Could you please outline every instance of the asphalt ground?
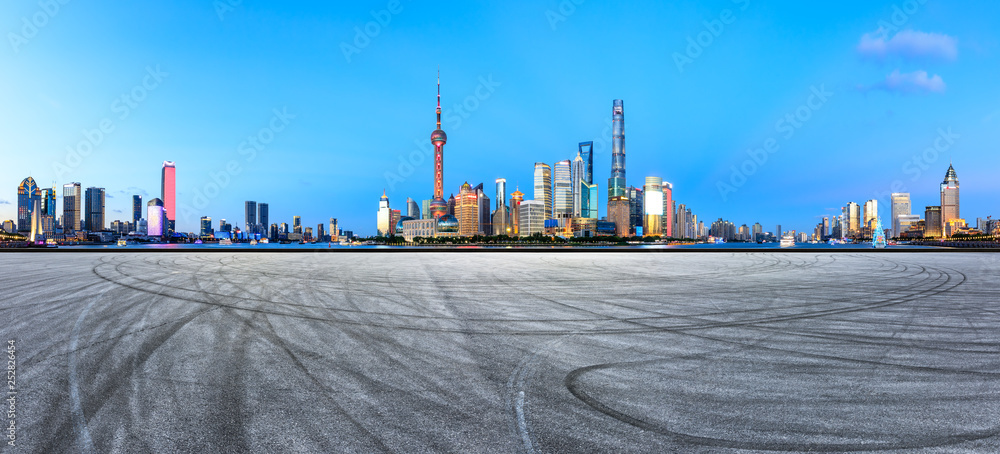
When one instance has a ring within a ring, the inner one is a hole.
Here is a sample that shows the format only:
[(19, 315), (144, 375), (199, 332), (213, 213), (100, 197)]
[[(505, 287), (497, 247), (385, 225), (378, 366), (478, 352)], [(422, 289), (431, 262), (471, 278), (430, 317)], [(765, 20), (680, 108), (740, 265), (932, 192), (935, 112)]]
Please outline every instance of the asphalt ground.
[(969, 253), (679, 253), (663, 254), (526, 252), (522, 253), (115, 253), (0, 253), (0, 343), (16, 342), (15, 446), (2, 447), (7, 452), (737, 452), (776, 451), (1000, 452), (1000, 255)]

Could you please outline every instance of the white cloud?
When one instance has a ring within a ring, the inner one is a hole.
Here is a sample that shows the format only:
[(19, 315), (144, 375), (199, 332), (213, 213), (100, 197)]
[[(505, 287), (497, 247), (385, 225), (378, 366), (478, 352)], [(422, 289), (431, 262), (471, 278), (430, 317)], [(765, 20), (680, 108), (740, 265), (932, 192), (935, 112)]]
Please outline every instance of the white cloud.
[(873, 33), (867, 33), (862, 36), (857, 47), (858, 53), (864, 57), (882, 60), (888, 57), (900, 57), (906, 59), (931, 59), (949, 61), (956, 61), (958, 54), (957, 39), (944, 34), (923, 32), (910, 30), (904, 30), (888, 39), (886, 30), (881, 29)]
[(860, 87), (862, 91), (879, 90), (896, 93), (907, 94), (916, 94), (943, 93), (946, 89), (946, 85), (942, 78), (938, 75), (929, 76), (927, 72), (922, 70), (915, 71), (911, 73), (901, 73), (898, 69), (886, 76), (885, 80), (867, 87)]

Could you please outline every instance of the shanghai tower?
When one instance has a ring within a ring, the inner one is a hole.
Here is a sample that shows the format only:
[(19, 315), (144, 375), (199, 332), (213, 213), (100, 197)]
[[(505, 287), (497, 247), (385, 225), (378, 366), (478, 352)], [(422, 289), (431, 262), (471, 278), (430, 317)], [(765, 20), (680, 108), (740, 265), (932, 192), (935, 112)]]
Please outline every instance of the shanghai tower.
[(437, 94), (437, 106), (436, 113), (437, 117), (436, 130), (432, 131), (431, 140), (434, 147), (434, 190), (433, 197), (430, 203), (430, 212), (435, 220), (448, 213), (448, 204), (443, 198), (443, 147), (446, 143), (447, 139), (447, 135), (441, 128), (441, 113), (440, 76), (438, 73)]
[(625, 158), (624, 113), (622, 100), (613, 100), (612, 145), (612, 159), (611, 174), (608, 184), (608, 207), (607, 219), (615, 223), (616, 236), (623, 237), (632, 233), (632, 226), (630, 218), (628, 189), (626, 185)]
[(613, 120), (612, 129), (613, 133), (612, 142), (612, 159), (611, 174), (609, 179), (608, 188), (609, 201), (614, 197), (627, 196), (625, 161), (625, 146), (624, 123), (623, 100), (613, 100)]

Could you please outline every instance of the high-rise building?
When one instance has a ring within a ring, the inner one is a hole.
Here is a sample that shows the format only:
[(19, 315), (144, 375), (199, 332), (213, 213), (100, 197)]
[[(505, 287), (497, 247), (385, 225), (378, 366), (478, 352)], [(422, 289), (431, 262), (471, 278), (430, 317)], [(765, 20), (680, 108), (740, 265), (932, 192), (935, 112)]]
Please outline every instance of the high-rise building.
[(644, 217), (644, 193), (643, 188), (629, 187), (627, 190), (627, 195), (629, 199), (629, 211), (630, 215), (629, 220), (629, 230), (631, 234), (638, 234), (638, 228), (642, 226), (645, 232)]
[[(301, 221), (301, 216), (293, 216), (292, 233), (303, 234), (302, 226)], [(386, 197), (386, 206), (388, 206), (388, 200)]]
[(628, 195), (613, 196), (608, 203), (608, 221), (615, 223), (615, 235), (619, 237), (629, 237), (631, 232), (630, 213), (630, 201)]
[(534, 164), (534, 200), (543, 203), (546, 215), (546, 219), (552, 218), (552, 180), (551, 169), (548, 164), (539, 162)]
[(214, 231), (212, 227), (212, 221), (211, 217), (203, 216), (200, 220), (200, 228), (199, 237), (203, 239), (210, 238), (214, 236)]
[(585, 207), (589, 194), (589, 189), (586, 185), (585, 176), (585, 163), (579, 152), (572, 162), (571, 170), (572, 210), (572, 217), (577, 218), (586, 217), (582, 215), (585, 211), (589, 211), (589, 207)]
[(506, 180), (502, 178), (495, 179), (496, 189), (496, 199), (495, 208), (492, 217), (492, 235), (512, 235), (511, 224), (509, 211), (507, 207), (506, 196)]
[(63, 189), (63, 225), (64, 233), (71, 234), (82, 229), (81, 223), (82, 221), (81, 215), (82, 193), (81, 184), (77, 182), (64, 184)]
[(874, 199), (868, 201), (864, 204), (862, 236), (866, 237), (871, 237), (874, 228), (878, 217), (878, 201)]
[(430, 219), (433, 217), (431, 211), (431, 199), (422, 200), (421, 209), (422, 219)]
[(926, 206), (925, 211), (925, 226), (924, 237), (928, 238), (932, 237), (937, 238), (942, 237), (943, 233), (942, 214), (942, 208), (939, 206)]
[(33, 243), (44, 240), (44, 234), (42, 228), (42, 221), (41, 223), (42, 212), (41, 201), (39, 197), (32, 200), (32, 204), (30, 224), (30, 229), (29, 240)]
[(377, 230), (378, 236), (387, 237), (391, 235), (391, 211), (389, 203), (389, 199), (384, 191), (383, 196), (381, 196), (379, 203), (379, 208), (377, 214)]
[(516, 236), (520, 235), (520, 231), (519, 227), (520, 221), (520, 206), (523, 201), (523, 193), (517, 188), (512, 194), (510, 203), (511, 221), (511, 236)]
[(256, 221), (257, 226), (254, 231), (254, 233), (259, 233), (266, 237), (267, 231), (269, 224), (269, 207), (268, 203), (258, 203), (258, 215)]
[(161, 197), (167, 222), (165, 226), (167, 234), (175, 232), (176, 210), (176, 173), (175, 162), (171, 161), (164, 161), (162, 166), (161, 185)]
[(783, 234), (782, 227), (779, 223), (776, 227), (775, 236), (779, 239), (783, 237)]
[(477, 216), (479, 225), (478, 230), (478, 234), (485, 235), (492, 235), (491, 199), (486, 194), (484, 188), (484, 184), (482, 182), (472, 189), (477, 193)]
[(909, 216), (911, 213), (911, 202), (909, 193), (891, 193), (891, 220), (892, 236), (899, 237), (904, 230), (901, 226), (899, 216)]
[(147, 236), (163, 236), (167, 233), (166, 228), (167, 221), (165, 215), (165, 209), (162, 200), (155, 198), (148, 202), (147, 207)]
[(495, 210), (506, 205), (506, 179), (502, 178), (497, 178), (495, 181), (496, 187)]
[(18, 225), (17, 230), (24, 232), (30, 232), (32, 219), (31, 215), (34, 209), (34, 202), (41, 200), (41, 192), (33, 178), (29, 176), (22, 181), (18, 188), (18, 199), (17, 212), (18, 216), (17, 221)]
[(862, 235), (861, 228), (862, 224), (860, 206), (854, 202), (848, 202), (844, 209), (843, 214), (845, 221), (846, 236), (849, 238), (857, 238)]
[(608, 220), (612, 218), (610, 202), (614, 197), (627, 197), (626, 175), (625, 168), (625, 128), (623, 104), (622, 100), (613, 100), (612, 123), (612, 158), (611, 173), (608, 184), (608, 191), (609, 205)]
[(673, 212), (672, 208), (673, 204), (672, 193), (672, 184), (668, 182), (662, 182), (663, 204), (663, 212), (661, 228), (662, 232), (662, 236), (668, 238), (673, 237)]
[(331, 241), (339, 241), (339, 233), (340, 233), (339, 229), (338, 220), (335, 218), (330, 218), (329, 227), (329, 233), (331, 237)]
[(434, 147), (435, 164), (434, 171), (434, 188), (433, 197), (430, 203), (429, 210), (434, 218), (437, 219), (448, 213), (447, 203), (443, 197), (443, 148), (447, 141), (447, 136), (441, 127), (441, 111), (440, 76), (438, 72), (437, 93), (437, 106), (436, 113), (437, 117), (436, 128), (432, 133), (431, 138), (431, 142)]
[(244, 231), (249, 234), (250, 233), (255, 233), (257, 224), (257, 205), (255, 201), (245, 201), (245, 224)]
[[(592, 185), (593, 183), (593, 142), (591, 141), (578, 143), (578, 156), (580, 156), (584, 165), (582, 180), (586, 183)], [(596, 212), (593, 217), (597, 217)]]
[(821, 230), (820, 239), (828, 238), (831, 232), (831, 224), (829, 216), (823, 216), (821, 224)]
[(677, 207), (674, 237), (679, 238), (690, 238), (688, 230), (689, 223), (688, 214), (690, 213), (685, 204), (679, 204)]
[(421, 219), (421, 212), (420, 208), (417, 204), (412, 198), (408, 197), (407, 200), (407, 216), (416, 219)]
[(545, 209), (545, 205), (542, 201), (532, 200), (523, 200), (518, 205), (519, 215), (518, 213), (519, 223), (519, 235), (524, 237), (534, 235), (536, 232), (540, 234), (544, 232), (544, 226), (547, 215)]
[(664, 203), (663, 202), (663, 182), (661, 177), (647, 176), (645, 179), (645, 184), (643, 188), (643, 212), (644, 216), (643, 229), (643, 236), (662, 236), (662, 220)]
[[(142, 195), (132, 195), (132, 218), (133, 226), (137, 225), (139, 220), (143, 218), (143, 210)], [(65, 189), (64, 191), (64, 198), (65, 196)]]
[(466, 182), (461, 187), (459, 195), (456, 198), (456, 217), (459, 223), (459, 236), (470, 236), (477, 235), (480, 229), (479, 208), (479, 202), (478, 191), (474, 190), (470, 184)]
[(568, 159), (555, 163), (553, 171), (553, 219), (562, 218), (569, 218), (573, 216), (573, 189), (571, 163)]
[(41, 215), (55, 217), (56, 211), (56, 192), (54, 187), (52, 188), (47, 188), (41, 189), (40, 199), (41, 205)]
[(326, 236), (325, 228), (323, 223), (319, 223), (317, 226), (316, 233), (316, 240), (319, 241), (324, 241)]
[(85, 198), (85, 210), (86, 230), (93, 232), (103, 231), (105, 227), (105, 188), (90, 187), (86, 189)]
[[(940, 186), (941, 227), (942, 236), (950, 236), (950, 232), (944, 227), (948, 224), (961, 219), (960, 213), (959, 194), (959, 183), (956, 172), (950, 163), (945, 178)], [(931, 221), (927, 219), (928, 224)]]

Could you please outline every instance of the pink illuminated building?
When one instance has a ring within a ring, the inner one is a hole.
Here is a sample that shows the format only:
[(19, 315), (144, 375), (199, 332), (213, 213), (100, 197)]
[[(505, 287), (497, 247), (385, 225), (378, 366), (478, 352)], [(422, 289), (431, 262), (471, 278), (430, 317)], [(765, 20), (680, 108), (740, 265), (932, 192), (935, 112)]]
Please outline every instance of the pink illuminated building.
[(165, 232), (172, 232), (175, 230), (176, 210), (176, 170), (174, 161), (164, 161), (162, 169), (161, 190), (161, 196), (166, 222), (164, 226)]

